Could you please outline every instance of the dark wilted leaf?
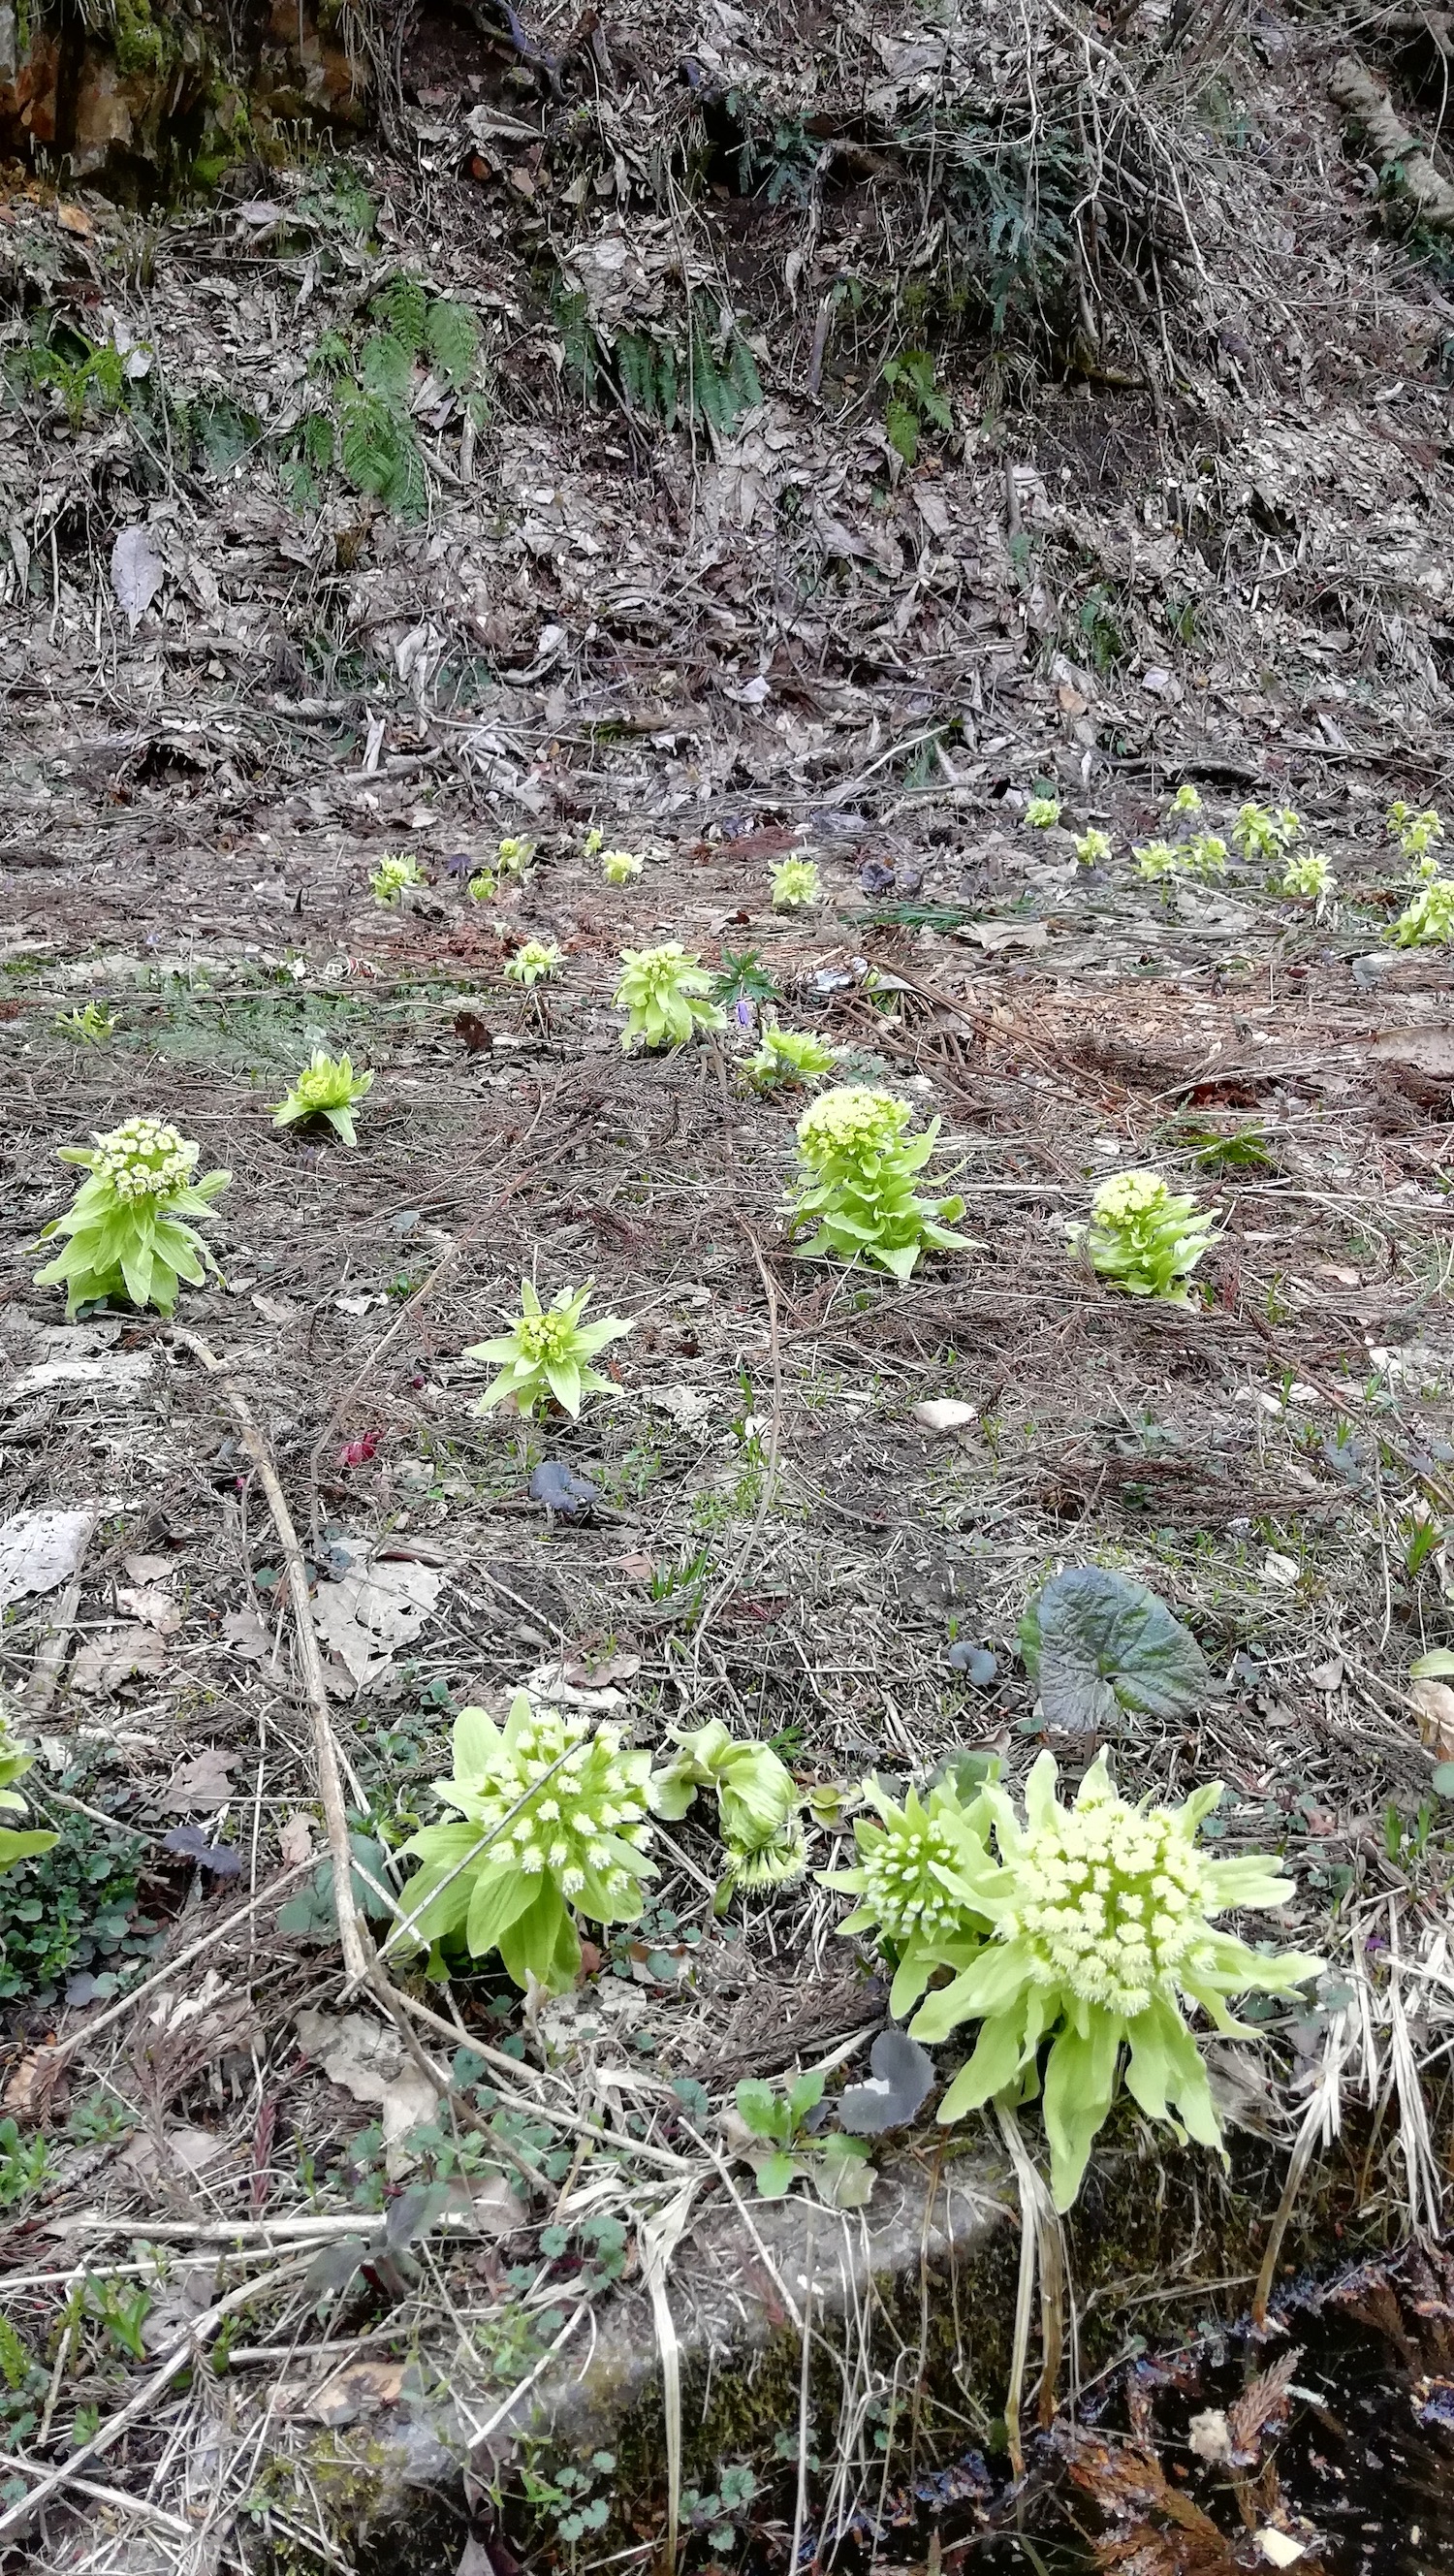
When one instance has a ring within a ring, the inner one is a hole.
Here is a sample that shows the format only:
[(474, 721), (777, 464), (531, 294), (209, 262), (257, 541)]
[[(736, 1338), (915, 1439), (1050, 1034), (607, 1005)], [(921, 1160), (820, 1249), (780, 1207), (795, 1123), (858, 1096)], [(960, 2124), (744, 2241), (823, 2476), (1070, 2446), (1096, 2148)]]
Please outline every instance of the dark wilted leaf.
[(530, 1479), (529, 1496), (550, 1511), (572, 1518), (598, 1499), (597, 1489), (560, 1461), (549, 1458), (537, 1466)]
[[(333, 1899), (333, 1867), (331, 1859), (323, 1861), (304, 1891), (281, 1908), (277, 1920), (278, 1930), (287, 1937), (326, 1940), (336, 1937), (336, 1920)], [(382, 1847), (371, 1838), (353, 1832), (349, 1838), (355, 1865), (351, 1875), (353, 1900), (372, 1919), (385, 1919), (393, 1914), (393, 1905), (382, 1891), (388, 1887), (387, 1861)]]
[(367, 2256), (368, 2249), (362, 2236), (349, 2235), (320, 2249), (304, 2275), (303, 2290), (306, 2297), (317, 2300), (330, 2291), (343, 2292), (355, 2278)]
[(184, 1824), (168, 1832), (162, 1839), (162, 1849), (170, 1855), (197, 1863), (218, 1878), (230, 1878), (239, 1875), (243, 1867), (243, 1855), (231, 1846), (211, 1844), (203, 1828), (195, 1824)]
[(397, 2196), (386, 2208), (384, 2222), (384, 2241), (390, 2252), (397, 2253), (403, 2251), (430, 2228), (443, 2209), (450, 2205), (451, 2193), (448, 2184), (414, 2185)]
[(916, 2116), (934, 2083), (933, 2063), (926, 2050), (901, 2029), (891, 2026), (876, 2037), (870, 2055), (871, 2074), (865, 2082), (846, 2088), (838, 2105), (842, 2127), (857, 2135), (876, 2135), (908, 2124)]
[(1052, 1578), (1026, 1610), (1019, 1633), (1027, 1670), (1038, 1684), (1041, 1709), (1047, 1725), (1069, 1731), (1100, 1731), (1114, 1722), (1119, 1706), (1162, 1720), (1178, 1720), (1200, 1705), (1216, 1687), (1196, 1640), (1152, 1591), (1133, 1579), (1093, 1566), (1068, 1569)]
[(948, 1649), (947, 1659), (951, 1668), (964, 1673), (969, 1682), (976, 1688), (986, 1688), (996, 1679), (998, 1668), (997, 1659), (988, 1649), (963, 1641), (955, 1641)]

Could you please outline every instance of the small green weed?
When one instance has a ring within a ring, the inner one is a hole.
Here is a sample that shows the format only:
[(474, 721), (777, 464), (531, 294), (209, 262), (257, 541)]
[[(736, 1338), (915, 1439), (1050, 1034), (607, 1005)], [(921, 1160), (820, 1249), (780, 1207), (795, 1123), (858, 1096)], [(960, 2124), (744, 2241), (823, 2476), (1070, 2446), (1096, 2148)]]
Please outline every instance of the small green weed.
[(881, 380), (886, 390), (885, 433), (906, 467), (912, 468), (917, 461), (922, 438), (930, 428), (947, 437), (953, 427), (953, 411), (948, 397), (939, 385), (935, 360), (927, 351), (918, 348), (886, 361), (881, 370)]
[(52, 2178), (47, 2140), (42, 2136), (24, 2141), (13, 2117), (0, 2118), (0, 2208), (9, 2209), (41, 2189)]

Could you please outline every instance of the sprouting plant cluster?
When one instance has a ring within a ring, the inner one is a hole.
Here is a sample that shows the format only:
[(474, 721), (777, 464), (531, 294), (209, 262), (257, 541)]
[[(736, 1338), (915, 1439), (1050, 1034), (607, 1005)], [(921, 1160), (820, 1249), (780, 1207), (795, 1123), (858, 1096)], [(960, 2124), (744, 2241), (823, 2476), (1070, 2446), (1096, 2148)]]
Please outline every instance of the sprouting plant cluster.
[(622, 949), (622, 973), (614, 996), (616, 1007), (627, 1011), (627, 1025), (620, 1036), (624, 1052), (639, 1042), (646, 1052), (682, 1045), (696, 1036), (718, 1030), (724, 1025), (721, 1011), (710, 999), (711, 978), (679, 943), (669, 942), (650, 949)]
[(1071, 1227), (1072, 1240), (1083, 1242), (1095, 1271), (1128, 1294), (1184, 1305), (1190, 1302), (1189, 1278), (1213, 1238), (1214, 1220), (1189, 1194), (1174, 1192), (1161, 1175), (1146, 1169), (1115, 1174), (1095, 1191), (1089, 1225)]
[(579, 1290), (563, 1287), (545, 1308), (532, 1281), (521, 1280), (521, 1311), (510, 1321), (507, 1332), (470, 1348), (465, 1356), (490, 1362), (499, 1372), (474, 1408), (485, 1414), (509, 1398), (517, 1412), (528, 1418), (554, 1402), (575, 1419), (585, 1393), (615, 1393), (614, 1383), (589, 1365), (602, 1350), (634, 1329), (630, 1323), (612, 1315), (589, 1324), (582, 1320), (595, 1284), (590, 1280)]
[(324, 1120), (345, 1146), (355, 1147), (357, 1139), (352, 1110), (373, 1086), (373, 1072), (355, 1072), (348, 1054), (334, 1059), (323, 1047), (314, 1051), (307, 1066), (300, 1070), (285, 1098), (273, 1111), (274, 1126), (284, 1127), (318, 1118)]
[(812, 1229), (809, 1240), (798, 1248), (806, 1258), (826, 1253), (843, 1260), (872, 1263), (907, 1281), (923, 1251), (966, 1249), (966, 1239), (952, 1230), (965, 1205), (961, 1197), (924, 1199), (915, 1184), (935, 1151), (939, 1121), (912, 1137), (908, 1106), (887, 1091), (859, 1084), (831, 1088), (804, 1110), (797, 1123), (798, 1165), (787, 1212), (791, 1233)]
[(1244, 1991), (1288, 1995), (1323, 1968), (1316, 1957), (1259, 1952), (1217, 1926), (1216, 1917), (1234, 1908), (1281, 1907), (1294, 1891), (1269, 1856), (1210, 1861), (1196, 1846), (1197, 1828), (1222, 1795), (1219, 1783), (1200, 1788), (1178, 1807), (1132, 1806), (1117, 1793), (1103, 1752), (1087, 1772), (1071, 1809), (1060, 1804), (1054, 1757), (1042, 1753), (1028, 1776), (1023, 1822), (1004, 1787), (988, 1781), (967, 1803), (946, 1783), (925, 1803), (876, 1798), (879, 1821), (857, 1824), (858, 1867), (824, 1873), (824, 1883), (854, 1894), (858, 1906), (841, 1929), (869, 1933), (894, 1969), (896, 2009), (908, 2010), (937, 1968), (955, 1971), (920, 2002), (910, 2032), (930, 2045), (944, 2042), (967, 2021), (980, 2025), (974, 2050), (945, 2093), (937, 2116), (946, 2123), (997, 2097), (1013, 2102), (1042, 2098), (1056, 2207), (1070, 2207), (1122, 2077), (1145, 2115), (1216, 2148), (1222, 2131), (1187, 2008), (1199, 2008), (1222, 2034), (1249, 2035), (1228, 2013), (1228, 1998)]
[(89, 1172), (70, 1208), (42, 1229), (41, 1242), (66, 1237), (62, 1250), (34, 1276), (36, 1285), (65, 1285), (69, 1319), (82, 1305), (115, 1295), (171, 1314), (182, 1279), (198, 1285), (214, 1262), (191, 1219), (206, 1216), (231, 1177), (224, 1171), (196, 1175), (200, 1149), (172, 1127), (151, 1117), (136, 1117), (94, 1140), (93, 1147), (60, 1148), (60, 1158)]

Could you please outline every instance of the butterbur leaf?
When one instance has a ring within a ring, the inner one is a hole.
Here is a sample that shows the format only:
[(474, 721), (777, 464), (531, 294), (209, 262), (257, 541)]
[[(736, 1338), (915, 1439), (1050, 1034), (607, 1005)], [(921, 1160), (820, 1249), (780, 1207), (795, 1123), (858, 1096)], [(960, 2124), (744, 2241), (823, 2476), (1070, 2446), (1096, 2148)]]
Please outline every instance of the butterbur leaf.
[(1025, 1612), (1020, 1631), (1021, 1649), (1030, 1678), (1038, 1683), (1041, 1709), (1048, 1725), (1068, 1731), (1101, 1731), (1114, 1722), (1119, 1706), (1166, 1722), (1182, 1718), (1205, 1702), (1217, 1685), (1193, 1636), (1149, 1588), (1112, 1570), (1093, 1566), (1069, 1569), (1051, 1578)]
[(951, 1668), (963, 1672), (971, 1685), (977, 1688), (987, 1688), (997, 1677), (998, 1665), (995, 1655), (985, 1648), (963, 1641), (956, 1641), (948, 1647), (947, 1660)]
[(448, 2184), (414, 2185), (388, 2203), (384, 2218), (384, 2239), (389, 2252), (403, 2252), (426, 2233), (452, 2199)]
[(935, 2082), (933, 2063), (926, 2050), (900, 2028), (892, 2027), (877, 2035), (870, 2054), (870, 2076), (866, 2081), (846, 2088), (838, 2105), (842, 2128), (856, 2135), (875, 2135), (909, 2124), (915, 2117)]

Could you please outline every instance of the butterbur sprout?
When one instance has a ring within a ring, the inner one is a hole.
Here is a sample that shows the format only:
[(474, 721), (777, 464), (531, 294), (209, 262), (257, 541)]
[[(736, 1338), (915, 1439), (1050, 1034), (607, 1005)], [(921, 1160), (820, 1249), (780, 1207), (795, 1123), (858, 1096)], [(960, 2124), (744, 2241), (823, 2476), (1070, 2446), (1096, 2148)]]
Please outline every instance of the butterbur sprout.
[(1293, 809), (1286, 807), (1270, 811), (1254, 802), (1245, 802), (1239, 809), (1232, 827), (1232, 840), (1243, 859), (1272, 863), (1302, 835), (1301, 819)]
[(523, 943), (506, 962), (503, 971), (506, 978), (530, 990), (537, 982), (553, 977), (562, 962), (562, 953), (556, 943), (531, 939)]
[(950, 1229), (965, 1204), (959, 1196), (930, 1201), (919, 1197), (913, 1184), (936, 1148), (939, 1120), (917, 1136), (909, 1136), (909, 1106), (885, 1091), (861, 1084), (831, 1088), (805, 1110), (797, 1122), (799, 1163), (788, 1213), (791, 1232), (813, 1224), (811, 1239), (797, 1248), (804, 1258), (828, 1253), (842, 1260), (872, 1262), (906, 1281), (925, 1249), (970, 1249), (965, 1238)]
[(1202, 810), (1202, 798), (1194, 785), (1187, 781), (1180, 785), (1171, 799), (1167, 810), (1172, 817), (1197, 816)]
[(536, 1711), (523, 1691), (516, 1695), (502, 1731), (480, 1708), (462, 1709), (453, 1728), (453, 1777), (435, 1784), (435, 1794), (463, 1820), (422, 1828), (401, 1849), (422, 1866), (404, 1889), (403, 1906), (421, 1943), (461, 1937), (473, 1957), (497, 1951), (510, 1978), (522, 1990), (532, 1975), (551, 1992), (567, 1992), (580, 1972), (581, 1954), (573, 1913), (600, 1924), (635, 1920), (643, 1908), (643, 1883), (658, 1874), (643, 1852), (651, 1830), (647, 1814), (648, 1753), (624, 1750), (619, 1730), (549, 1706)]
[(1027, 1779), (1023, 1825), (1006, 1790), (993, 1783), (979, 1793), (998, 1857), (985, 1837), (958, 1866), (974, 1912), (992, 1925), (992, 1934), (958, 1976), (926, 1997), (911, 2027), (920, 2041), (941, 2042), (968, 2019), (982, 2024), (974, 2052), (949, 2087), (938, 2116), (948, 2122), (998, 2096), (1023, 2097), (1039, 2089), (1038, 2052), (1052, 2038), (1042, 2082), (1055, 2206), (1068, 2209), (1077, 2195), (1092, 2145), (1112, 2105), (1125, 2048), (1127, 2088), (1147, 2116), (1220, 2150), (1221, 2130), (1200, 2050), (1183, 2014), (1187, 2004), (1201, 2008), (1220, 2033), (1248, 2039), (1254, 2033), (1231, 2018), (1227, 1999), (1244, 1991), (1289, 1995), (1325, 1966), (1316, 1956), (1259, 1952), (1214, 1924), (1229, 1909), (1279, 1907), (1295, 1892), (1272, 1855), (1210, 1860), (1195, 1845), (1200, 1823), (1222, 1796), (1220, 1783), (1204, 1786), (1177, 1807), (1132, 1806), (1116, 1792), (1103, 1751), (1084, 1777), (1072, 1810), (1059, 1804), (1055, 1759), (1040, 1754)]
[(1095, 828), (1091, 828), (1075, 839), (1074, 847), (1077, 864), (1089, 868), (1107, 863), (1113, 855), (1113, 843), (1105, 832)]
[(1177, 871), (1179, 860), (1178, 848), (1164, 839), (1157, 838), (1145, 844), (1135, 846), (1132, 853), (1142, 877), (1154, 881), (1172, 877)]
[(1430, 875), (1435, 873), (1437, 864), (1433, 858), (1435, 847), (1444, 839), (1444, 826), (1437, 809), (1431, 808), (1416, 811), (1403, 800), (1397, 800), (1390, 808), (1387, 819), (1387, 828), (1391, 836), (1397, 839), (1403, 856), (1421, 866)]
[(307, 1067), (300, 1072), (284, 1100), (273, 1111), (273, 1125), (280, 1128), (314, 1117), (323, 1117), (346, 1146), (353, 1147), (357, 1142), (352, 1110), (365, 1097), (375, 1080), (372, 1071), (355, 1073), (348, 1054), (335, 1059), (321, 1048), (315, 1050)]
[(773, 868), (771, 876), (771, 899), (774, 910), (790, 911), (816, 907), (822, 900), (823, 890), (818, 866), (811, 859), (786, 858)]
[(65, 1284), (68, 1320), (81, 1304), (121, 1296), (169, 1315), (175, 1307), (180, 1280), (199, 1285), (216, 1263), (189, 1219), (206, 1216), (231, 1177), (225, 1170), (195, 1175), (200, 1148), (168, 1124), (142, 1115), (95, 1139), (93, 1148), (60, 1148), (59, 1159), (85, 1168), (88, 1174), (67, 1211), (42, 1229), (41, 1243), (67, 1236), (65, 1248), (34, 1276), (34, 1285)]
[(385, 855), (370, 877), (370, 889), (376, 901), (386, 905), (398, 904), (406, 890), (420, 886), (425, 882), (416, 860), (409, 854)]
[(1164, 1179), (1154, 1171), (1134, 1170), (1114, 1175), (1095, 1191), (1089, 1225), (1070, 1228), (1073, 1241), (1083, 1241), (1095, 1271), (1129, 1294), (1185, 1305), (1191, 1301), (1187, 1280), (1212, 1240), (1215, 1220), (1189, 1194), (1173, 1193)]
[(483, 1415), (511, 1396), (521, 1414), (528, 1417), (546, 1409), (553, 1398), (571, 1418), (578, 1416), (584, 1393), (616, 1393), (614, 1383), (589, 1365), (599, 1352), (634, 1329), (632, 1323), (611, 1315), (590, 1324), (581, 1321), (595, 1285), (590, 1280), (579, 1291), (563, 1287), (545, 1309), (531, 1281), (521, 1281), (521, 1310), (504, 1334), (469, 1348), (465, 1356), (494, 1364), (500, 1372), (472, 1409)]
[[(24, 1813), (26, 1798), (13, 1785), (33, 1767), (35, 1755), (12, 1735), (8, 1719), (0, 1712), (0, 1812)], [(0, 1823), (0, 1871), (7, 1870), (25, 1860), (38, 1857), (53, 1848), (60, 1836), (51, 1830), (30, 1830)]]
[(976, 1801), (966, 1807), (952, 1783), (942, 1782), (922, 1797), (911, 1787), (900, 1805), (872, 1780), (864, 1791), (879, 1820), (860, 1817), (853, 1824), (858, 1857), (854, 1867), (819, 1873), (820, 1884), (857, 1898), (855, 1909), (838, 1927), (841, 1934), (869, 1933), (894, 1968), (889, 2010), (898, 2017), (918, 2003), (937, 1967), (963, 1968), (989, 1932), (989, 1919), (975, 1910), (963, 1867), (972, 1850), (982, 1854), (989, 1820)]
[(1436, 876), (1421, 886), (1386, 935), (1392, 943), (1402, 947), (1451, 943), (1454, 939), (1454, 881)]
[(612, 849), (603, 853), (600, 862), (603, 877), (608, 884), (618, 887), (626, 885), (642, 874), (644, 863), (642, 857), (626, 849)]
[(1061, 813), (1059, 800), (1050, 795), (1036, 794), (1028, 798), (1024, 811), (1024, 820), (1027, 825), (1039, 829), (1049, 829), (1059, 824)]
[(499, 876), (523, 880), (535, 853), (536, 844), (533, 840), (518, 836), (505, 836), (498, 842), (496, 854), (496, 868)]
[[(745, 1067), (750, 1081), (759, 1089), (807, 1083), (835, 1070), (835, 1050), (814, 1034), (789, 1030), (773, 1024), (761, 1027), (758, 1048)], [(741, 1024), (750, 1026), (750, 1010)], [(743, 1007), (739, 1002), (739, 1017)]]
[(678, 1046), (698, 1035), (723, 1027), (723, 1014), (709, 998), (712, 978), (701, 968), (697, 957), (673, 941), (650, 949), (622, 949), (620, 961), (623, 970), (614, 997), (616, 1008), (625, 1008), (629, 1017), (620, 1041), (624, 1052), (639, 1040), (647, 1051)]
[(1322, 854), (1306, 852), (1290, 857), (1280, 879), (1281, 891), (1288, 895), (1306, 899), (1321, 899), (1331, 888), (1332, 874), (1329, 862)]
[(679, 1750), (649, 1784), (653, 1811), (668, 1821), (677, 1821), (688, 1812), (700, 1787), (715, 1791), (726, 1858), (722, 1890), (762, 1890), (790, 1883), (802, 1875), (807, 1856), (799, 1796), (791, 1773), (769, 1746), (733, 1738), (719, 1719), (679, 1736)]

